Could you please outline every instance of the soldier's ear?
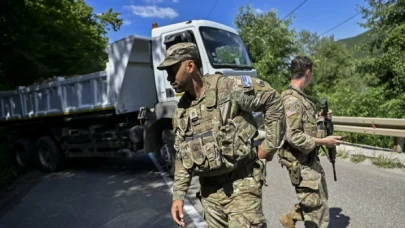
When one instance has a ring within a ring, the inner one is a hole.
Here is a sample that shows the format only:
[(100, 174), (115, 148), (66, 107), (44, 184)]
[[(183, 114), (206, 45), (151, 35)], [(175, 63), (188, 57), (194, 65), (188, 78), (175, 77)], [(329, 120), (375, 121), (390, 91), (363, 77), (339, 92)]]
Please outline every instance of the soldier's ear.
[(187, 71), (190, 73), (192, 73), (196, 67), (196, 66), (193, 60), (188, 60), (186, 63)]

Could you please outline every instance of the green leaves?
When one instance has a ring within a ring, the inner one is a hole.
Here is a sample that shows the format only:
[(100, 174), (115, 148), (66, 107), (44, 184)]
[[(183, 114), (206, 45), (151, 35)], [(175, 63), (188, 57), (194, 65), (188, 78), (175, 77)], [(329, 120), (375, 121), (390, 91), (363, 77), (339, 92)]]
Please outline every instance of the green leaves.
[[(359, 7), (367, 22), (361, 25), (371, 30), (355, 39), (361, 42), (350, 42), (336, 41), (333, 36), (319, 38), (318, 34), (303, 30), (297, 32), (289, 27), (292, 20), (282, 21), (276, 16), (275, 10), (256, 15), (250, 5), (241, 7), (235, 18), (235, 23), (245, 44), (249, 44), (253, 55), (253, 63), (260, 77), (268, 82), (279, 91), (287, 87), (290, 81), (289, 65), (290, 59), (297, 55), (307, 55), (314, 61), (313, 82), (305, 91), (308, 95), (319, 101), (323, 97), (328, 98), (330, 107), (335, 115), (341, 116), (405, 118), (405, 18), (403, 14), (405, 10), (405, 1), (384, 0), (367, 0), (369, 7)], [(392, 141), (390, 137), (376, 136), (350, 133), (350, 138), (359, 143), (380, 146), (392, 146)], [(360, 50), (354, 50), (360, 46)]]
[(363, 18), (367, 19), (365, 23), (361, 24), (363, 27), (370, 28), (370, 33), (371, 41), (366, 44), (365, 48), (376, 54), (370, 56), (363, 64), (360, 68), (363, 72), (376, 75), (379, 80), (379, 85), (386, 89), (384, 95), (387, 100), (395, 99), (405, 93), (405, 67), (403, 63), (405, 62), (405, 19), (404, 15), (405, 9), (405, 1), (401, 0), (399, 1), (389, 0), (385, 1), (367, 0), (369, 7), (360, 7), (360, 9), (363, 14)]
[(260, 78), (270, 83), (276, 90), (280, 91), (287, 86), (290, 79), (288, 68), (290, 57), (299, 49), (295, 41), (295, 31), (288, 28), (291, 22), (290, 20), (282, 21), (277, 17), (275, 11), (271, 11), (260, 14), (255, 14), (254, 10), (250, 4), (246, 6), (241, 6), (238, 13), (235, 17), (234, 22), (244, 43), (249, 45), (253, 56), (252, 63), (257, 70)]
[(3, 89), (13, 89), (18, 85), (29, 85), (41, 79), (45, 79), (54, 76), (66, 76), (89, 73), (104, 69), (106, 60), (105, 46), (109, 43), (105, 33), (111, 28), (116, 32), (124, 22), (118, 18), (119, 14), (110, 10), (99, 15), (93, 14), (93, 9), (86, 4), (84, 0), (3, 0), (0, 4), (0, 28), (3, 33), (0, 37), (0, 48), (2, 52), (0, 59), (0, 77)]

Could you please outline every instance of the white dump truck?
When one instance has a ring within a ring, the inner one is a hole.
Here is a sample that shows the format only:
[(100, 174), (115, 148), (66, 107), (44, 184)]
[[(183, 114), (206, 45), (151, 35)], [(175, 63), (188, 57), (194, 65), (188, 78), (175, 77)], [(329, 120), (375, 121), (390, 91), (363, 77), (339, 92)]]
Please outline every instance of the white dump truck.
[(256, 78), (256, 71), (252, 66), (248, 52), (236, 30), (230, 27), (210, 21), (202, 20), (193, 20), (159, 27), (155, 22), (152, 26), (151, 37), (131, 35), (108, 45), (106, 49), (108, 60), (105, 70), (85, 75), (57, 77), (45, 83), (19, 87), (14, 90), (0, 92), (0, 127), (7, 129), (17, 164), (24, 167), (34, 161), (43, 171), (52, 172), (59, 169), (64, 159), (72, 157), (93, 157), (126, 156), (141, 152), (155, 152), (158, 160), (166, 165), (173, 175), (173, 148), (172, 117), (181, 94), (176, 94), (166, 79), (168, 74), (155, 68), (163, 61), (166, 49), (173, 44), (185, 41), (193, 42), (198, 46), (203, 74), (219, 72), (228, 75), (249, 75)]

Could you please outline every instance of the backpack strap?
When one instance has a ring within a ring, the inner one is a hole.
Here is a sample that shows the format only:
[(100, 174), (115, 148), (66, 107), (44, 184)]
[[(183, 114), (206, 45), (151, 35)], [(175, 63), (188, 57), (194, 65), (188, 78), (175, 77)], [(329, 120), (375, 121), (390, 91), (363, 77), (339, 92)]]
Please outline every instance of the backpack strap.
[(208, 88), (206, 90), (206, 101), (205, 103), (207, 107), (208, 108), (210, 109), (215, 107), (217, 103), (217, 87), (219, 79), (219, 78), (223, 76), (222, 74), (216, 74), (208, 76), (206, 78), (208, 84)]

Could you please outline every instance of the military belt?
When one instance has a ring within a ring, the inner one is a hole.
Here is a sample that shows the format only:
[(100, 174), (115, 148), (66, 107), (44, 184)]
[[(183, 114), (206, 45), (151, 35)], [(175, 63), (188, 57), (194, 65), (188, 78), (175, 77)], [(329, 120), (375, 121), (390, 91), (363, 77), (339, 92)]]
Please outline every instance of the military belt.
[(208, 176), (210, 177), (200, 176), (199, 178), (201, 186), (202, 185), (208, 185), (221, 186), (232, 182), (241, 179), (248, 177), (253, 177), (253, 172), (256, 164), (256, 160), (252, 162), (248, 163), (243, 166), (236, 169), (230, 172), (216, 176)]
[[(303, 154), (303, 152), (302, 152), (298, 149), (290, 145), (286, 142), (285, 142), (283, 146), (283, 150), (284, 149), (289, 152), (294, 153), (298, 153)], [(316, 153), (317, 153), (317, 147), (314, 147), (316, 148), (309, 153), (307, 154)]]
[(210, 130), (204, 133), (188, 137), (185, 137), (185, 141), (192, 141), (196, 139), (200, 139), (199, 138), (203, 139), (204, 137), (213, 136), (212, 130), (211, 132)]

